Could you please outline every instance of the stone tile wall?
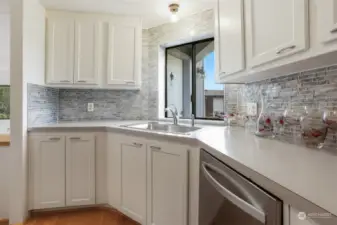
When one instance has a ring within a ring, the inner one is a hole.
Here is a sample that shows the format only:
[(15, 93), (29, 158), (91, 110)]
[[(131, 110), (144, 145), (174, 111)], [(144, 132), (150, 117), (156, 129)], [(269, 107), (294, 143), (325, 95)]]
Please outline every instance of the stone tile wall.
[(28, 106), (27, 112), (28, 114), (28, 127), (36, 125), (49, 124), (55, 123), (58, 121), (59, 101), (59, 90), (55, 88), (46, 87), (38, 85), (32, 84), (28, 84), (27, 90), (28, 94), (27, 102)]
[[(103, 119), (118, 120), (136, 120), (147, 119), (147, 98), (142, 91), (96, 90), (74, 89), (60, 89), (59, 94), (59, 121), (99, 120)], [(94, 112), (87, 112), (87, 103), (94, 103)]]
[[(326, 68), (316, 69), (304, 72), (261, 81), (243, 85), (225, 85), (225, 101), (229, 102), (228, 99), (235, 102), (235, 100), (231, 99), (228, 93), (232, 92), (232, 96), (236, 97), (233, 93), (238, 92), (239, 99), (237, 100), (238, 104), (234, 106), (236, 108), (240, 111), (245, 111), (246, 102), (257, 102), (259, 111), (261, 110), (261, 92), (264, 97), (266, 104), (272, 104), (272, 107), (268, 109), (276, 115), (281, 115), (289, 105), (300, 112), (306, 106), (320, 108), (323, 110), (337, 108), (337, 66), (331, 66)], [(283, 133), (275, 138), (277, 139), (293, 143), (298, 141), (298, 137), (300, 136), (300, 126), (288, 126), (286, 125)], [(323, 148), (333, 151), (337, 153), (336, 133), (328, 129), (328, 134)], [(228, 111), (233, 108), (230, 103), (228, 106), (230, 106)]]

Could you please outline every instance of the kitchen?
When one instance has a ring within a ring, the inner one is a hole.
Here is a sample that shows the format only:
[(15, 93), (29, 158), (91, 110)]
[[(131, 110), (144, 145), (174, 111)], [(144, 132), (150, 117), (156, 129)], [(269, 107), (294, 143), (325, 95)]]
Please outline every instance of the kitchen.
[[(157, 5), (150, 1), (143, 3), (136, 1), (122, 3), (102, 1), (96, 4), (49, 0), (32, 0), (26, 1), (12, 0), (10, 4), (10, 25), (11, 145), (8, 159), (9, 195), (8, 214), (0, 216), (9, 219), (10, 224), (23, 223), (26, 219), (39, 220), (38, 213), (88, 207), (114, 211), (139, 224), (176, 225), (240, 224), (259, 225), (322, 225), (337, 224), (336, 181), (333, 177), (337, 166), (334, 120), (337, 40), (335, 16), (337, 12), (335, 1), (301, 0), (274, 1), (240, 0), (198, 1), (194, 3), (187, 1), (171, 2), (161, 1)], [(206, 82), (212, 82), (217, 89), (211, 100), (207, 101), (209, 90)], [(214, 73), (209, 69), (207, 57), (214, 54)], [(271, 126), (269, 116), (277, 118)], [(213, 98), (223, 99), (223, 105), (217, 101)]]

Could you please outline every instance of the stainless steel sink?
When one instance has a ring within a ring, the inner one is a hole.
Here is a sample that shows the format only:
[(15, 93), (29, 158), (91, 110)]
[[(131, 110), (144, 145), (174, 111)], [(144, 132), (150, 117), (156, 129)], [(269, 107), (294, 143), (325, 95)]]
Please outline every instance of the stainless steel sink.
[(126, 127), (140, 129), (154, 131), (172, 133), (187, 134), (194, 131), (201, 129), (197, 127), (194, 127), (179, 125), (170, 124), (154, 122), (151, 122), (147, 123), (139, 124), (123, 125), (123, 127)]

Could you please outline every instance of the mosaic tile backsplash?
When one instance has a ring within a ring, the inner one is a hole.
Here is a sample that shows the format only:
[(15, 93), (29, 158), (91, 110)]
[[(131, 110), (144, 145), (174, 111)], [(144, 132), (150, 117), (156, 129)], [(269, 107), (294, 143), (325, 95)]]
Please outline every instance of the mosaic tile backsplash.
[[(108, 120), (139, 120), (148, 118), (147, 111), (147, 97), (138, 91), (96, 90), (72, 89), (66, 89), (64, 90), (60, 89), (59, 94), (59, 121), (99, 120), (103, 119)], [(90, 102), (94, 103), (94, 112), (87, 112), (87, 104)]]
[(28, 114), (28, 127), (35, 125), (52, 124), (58, 122), (59, 100), (59, 91), (57, 88), (53, 88), (32, 84), (28, 84), (27, 88), (28, 96), (27, 100), (28, 108), (27, 110)]
[[(276, 114), (282, 114), (290, 103), (292, 108), (301, 110), (304, 106), (320, 108), (323, 110), (328, 109), (337, 108), (337, 66), (330, 66), (330, 67), (313, 70), (266, 80), (243, 85), (225, 85), (225, 101), (229, 102), (227, 110), (230, 111), (236, 110), (240, 111), (244, 111), (247, 102), (257, 102), (259, 111), (261, 110), (261, 92), (264, 97), (266, 105), (269, 103), (273, 105), (271, 111)], [(300, 126), (291, 126), (285, 125), (284, 132), (275, 138), (280, 140), (293, 143), (298, 141), (298, 137), (300, 137)], [(328, 129), (328, 134), (324, 144), (324, 149), (334, 150), (337, 148), (336, 133)], [(239, 99), (234, 100), (236, 95)]]

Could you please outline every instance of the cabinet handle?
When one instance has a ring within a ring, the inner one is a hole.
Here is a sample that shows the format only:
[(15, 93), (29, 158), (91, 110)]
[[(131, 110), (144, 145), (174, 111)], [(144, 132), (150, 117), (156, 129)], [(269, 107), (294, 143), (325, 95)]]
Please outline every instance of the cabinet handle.
[(330, 33), (336, 33), (337, 32), (337, 28), (335, 28), (331, 30)]
[(129, 84), (135, 84), (135, 82), (133, 81), (127, 81), (124, 83)]
[(142, 147), (143, 145), (144, 144), (134, 142), (133, 145), (138, 148)]
[(71, 81), (67, 80), (62, 80), (59, 82), (65, 83), (69, 83)]
[(296, 48), (296, 45), (291, 45), (293, 46), (289, 46), (281, 49), (277, 52), (275, 53), (277, 54), (281, 54), (287, 50), (291, 50)]
[(60, 137), (52, 137), (48, 139), (52, 141), (57, 141), (61, 139)]
[(76, 82), (80, 83), (86, 83), (88, 81), (82, 80), (80, 80)]
[(151, 149), (155, 151), (161, 151), (161, 147), (154, 146), (150, 146)]
[(78, 137), (70, 137), (71, 140), (80, 140), (82, 138)]

